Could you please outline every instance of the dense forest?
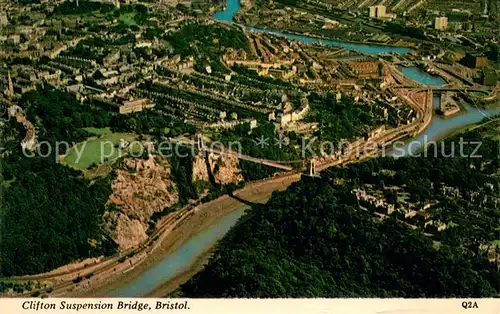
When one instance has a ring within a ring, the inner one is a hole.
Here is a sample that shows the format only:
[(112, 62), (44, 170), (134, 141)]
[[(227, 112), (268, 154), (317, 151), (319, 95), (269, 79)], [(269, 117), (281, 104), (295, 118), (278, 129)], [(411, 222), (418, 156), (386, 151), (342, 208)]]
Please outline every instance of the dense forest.
[[(242, 49), (249, 52), (249, 43), (244, 33), (239, 28), (215, 24), (211, 25), (189, 22), (184, 22), (183, 27), (177, 32), (167, 35), (165, 39), (174, 47), (174, 53), (184, 56), (194, 56), (198, 65), (203, 64), (211, 65), (213, 71), (217, 72), (228, 73), (229, 71), (221, 61), (220, 58), (225, 48)], [(198, 69), (204, 71), (203, 67)]]
[(175, 52), (183, 56), (195, 55), (196, 56), (203, 52), (208, 55), (217, 59), (219, 54), (223, 48), (229, 48), (249, 50), (249, 43), (244, 33), (239, 29), (218, 24), (208, 25), (190, 22), (185, 22), (183, 26), (179, 31), (167, 36), (167, 40), (171, 43), (175, 50)]
[(55, 7), (53, 14), (56, 15), (64, 15), (83, 14), (87, 13), (96, 12), (107, 13), (113, 11), (116, 7), (110, 3), (106, 3), (87, 1), (80, 1), (77, 6), (75, 1), (66, 1)]
[[(23, 137), (24, 128), (12, 118), (2, 133), (2, 144), (10, 153), (4, 155), (0, 162), (1, 175), (0, 180), (1, 196), (0, 209), (0, 236), (2, 240), (0, 250), (0, 276), (8, 276), (38, 273), (50, 270), (77, 259), (100, 255), (109, 255), (115, 252), (116, 245), (102, 229), (102, 216), (105, 210), (105, 204), (112, 191), (111, 184), (114, 174), (89, 181), (78, 171), (55, 162), (57, 158), (55, 154), (64, 152), (48, 152), (42, 151), (31, 158), (24, 157), (18, 142)], [(70, 94), (48, 88), (40, 91), (34, 91), (23, 95), (21, 105), (26, 111), (28, 119), (36, 125), (38, 142), (45, 141), (52, 143), (56, 141), (79, 142), (92, 135), (83, 128), (89, 127), (103, 128), (108, 126), (114, 131), (173, 136), (195, 130), (192, 126), (170, 118), (153, 111), (140, 112), (129, 115), (120, 115), (104, 104), (94, 103), (80, 103)], [(183, 203), (190, 198), (197, 198), (190, 177), (186, 177), (185, 168), (189, 166), (191, 159), (172, 159), (174, 180), (178, 182)]]
[[(472, 258), (455, 248), (442, 246), (439, 250), (435, 249), (430, 240), (393, 219), (388, 219), (381, 222), (374, 222), (370, 215), (359, 208), (353, 198), (347, 193), (336, 190), (323, 180), (299, 183), (283, 193), (277, 193), (266, 206), (254, 207), (221, 243), (207, 267), (181, 288), (185, 297), (413, 297), (494, 296), (500, 291), (498, 273), (478, 274), (472, 267)], [(486, 275), (497, 276), (497, 283), (495, 287), (485, 279)]]
[(54, 163), (54, 156), (46, 157), (23, 158), (21, 152), (15, 152), (0, 161), (2, 172), (1, 184), (2, 192), (0, 206), (0, 238), (2, 239), (0, 249), (0, 276), (8, 276), (38, 273), (51, 270), (79, 258), (113, 253), (116, 245), (104, 232), (101, 227), (104, 205), (111, 192), (110, 184), (105, 178), (91, 183), (82, 178), (81, 173), (70, 168)]
[[(319, 178), (306, 177), (283, 192), (274, 193), (267, 205), (255, 205), (219, 243), (206, 268), (181, 287), (177, 294), (187, 297), (485, 297), (499, 296), (500, 291), (500, 274), (497, 264), (488, 260), (486, 253), (478, 249), (481, 244), (500, 239), (499, 229), (500, 213), (497, 205), (482, 201), (486, 195), (499, 197), (499, 140), (483, 138), (478, 158), (457, 156), (447, 157), (440, 153), (431, 157), (383, 158), (373, 159), (339, 168), (331, 168)], [(432, 201), (435, 205), (435, 218), (455, 221), (455, 226), (433, 235), (424, 234), (420, 228), (413, 229), (395, 214), (379, 219), (368, 209), (363, 207), (352, 192), (354, 188), (381, 190), (395, 186), (409, 194), (410, 204)], [(482, 138), (485, 133), (485, 129), (477, 129), (462, 136), (467, 140)], [(444, 187), (457, 189), (461, 197), (454, 198), (441, 192)], [(449, 154), (458, 137), (448, 140), (442, 151)], [(464, 148), (464, 153), (470, 153), (474, 147)], [(479, 197), (470, 197), (479, 192)]]

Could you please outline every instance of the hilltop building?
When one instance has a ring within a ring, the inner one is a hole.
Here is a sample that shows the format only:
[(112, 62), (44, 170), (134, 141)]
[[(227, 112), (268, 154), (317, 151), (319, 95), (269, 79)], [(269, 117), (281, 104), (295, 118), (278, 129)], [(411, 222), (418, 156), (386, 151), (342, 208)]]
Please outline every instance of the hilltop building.
[(148, 100), (150, 99), (144, 98), (140, 98), (142, 99), (138, 99), (129, 101), (124, 101), (119, 107), (119, 113), (121, 114), (125, 114), (129, 113), (143, 111), (141, 110), (146, 109), (153, 108), (155, 105)]

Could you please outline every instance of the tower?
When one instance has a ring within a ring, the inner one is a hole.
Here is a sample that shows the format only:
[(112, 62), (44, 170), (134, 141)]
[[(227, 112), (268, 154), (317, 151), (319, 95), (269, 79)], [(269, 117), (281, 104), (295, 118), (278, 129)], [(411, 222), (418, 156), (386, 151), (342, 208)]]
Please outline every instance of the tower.
[(315, 159), (311, 159), (309, 163), (309, 175), (311, 176), (315, 176), (316, 172), (315, 165), (316, 167), (316, 161)]
[(203, 138), (201, 134), (196, 134), (197, 147), (199, 151), (203, 151), (205, 148), (205, 144)]
[(14, 89), (12, 80), (10, 71), (8, 71), (8, 85), (7, 96), (9, 97), (13, 97), (14, 95)]

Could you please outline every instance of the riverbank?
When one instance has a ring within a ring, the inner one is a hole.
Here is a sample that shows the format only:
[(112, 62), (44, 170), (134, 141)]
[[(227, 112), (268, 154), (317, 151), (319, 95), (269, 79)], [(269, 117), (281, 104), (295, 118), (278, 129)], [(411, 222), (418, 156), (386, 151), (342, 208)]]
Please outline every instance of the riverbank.
[(266, 26), (260, 25), (252, 25), (238, 24), (252, 31), (257, 32), (261, 32), (273, 34), (286, 37), (293, 36), (300, 36), (302, 37), (316, 39), (318, 43), (325, 42), (330, 42), (338, 44), (339, 48), (343, 43), (353, 45), (368, 46), (372, 47), (386, 49), (384, 48), (399, 49), (407, 49), (406, 51), (402, 51), (397, 53), (403, 54), (412, 52), (416, 46), (397, 45), (389, 43), (378, 43), (363, 41), (355, 41), (348, 38), (342, 38), (322, 36), (318, 34), (308, 32), (292, 31), (285, 29), (276, 29), (270, 28)]
[(247, 29), (248, 31), (272, 34), (278, 36), (282, 36), (306, 43), (311, 43), (316, 42), (327, 45), (344, 48), (344, 49), (357, 51), (369, 55), (375, 55), (385, 53), (394, 53), (402, 55), (405, 54), (410, 53), (415, 49), (404, 46), (398, 46), (380, 43), (365, 43), (353, 41), (346, 39), (339, 40), (324, 38), (315, 34), (301, 34), (284, 30), (273, 29), (265, 27), (253, 26), (242, 24), (233, 20), (235, 14), (241, 10), (240, 0), (227, 0), (225, 10), (216, 12), (212, 17), (216, 21), (234, 24)]
[(238, 24), (252, 32), (272, 34), (272, 35), (286, 37), (300, 42), (309, 43), (314, 43), (323, 44), (329, 46), (338, 47), (369, 55), (377, 55), (387, 53), (392, 53), (402, 55), (410, 53), (414, 50), (411, 48), (401, 46), (385, 45), (366, 43), (344, 41), (310, 37), (295, 33), (289, 33), (282, 30), (264, 29)]
[[(135, 280), (168, 256), (176, 253), (177, 249), (192, 237), (198, 234), (232, 212), (249, 207), (248, 202), (255, 203), (263, 203), (270, 197), (273, 191), (283, 191), (292, 183), (299, 180), (300, 174), (294, 173), (248, 184), (248, 185), (234, 193), (237, 198), (226, 195), (207, 203), (201, 204), (192, 210), (193, 214), (177, 225), (159, 244), (156, 250), (150, 252), (144, 261), (132, 269), (124, 271), (107, 278), (105, 282), (98, 285), (79, 292), (65, 294), (64, 296), (79, 297), (121, 296), (121, 291), (127, 295), (127, 290), (119, 290), (131, 286), (138, 290), (143, 288), (137, 286)], [(186, 263), (185, 268), (174, 270), (164, 278), (155, 278), (159, 283), (147, 283), (153, 285), (149, 291), (135, 296), (139, 297), (154, 292), (169, 290), (174, 290), (170, 287), (176, 287), (183, 282), (181, 279), (192, 273), (196, 273), (205, 263)], [(201, 255), (206, 256), (213, 245)], [(195, 262), (200, 260), (201, 256), (197, 255)]]
[[(181, 220), (176, 217), (181, 215), (178, 211), (175, 215), (167, 216), (168, 224), (152, 237), (152, 240), (139, 249), (137, 253), (121, 258), (115, 258), (112, 265), (108, 268), (101, 272), (93, 272), (87, 268), (80, 274), (68, 275), (63, 285), (50, 296), (142, 296), (170, 291), (202, 268), (210, 253), (210, 249), (223, 234), (226, 227), (230, 228), (227, 223), (220, 223), (227, 216), (232, 216), (236, 212), (248, 207), (246, 201), (259, 202), (260, 197), (264, 202), (274, 190), (284, 189), (291, 183), (285, 183), (281, 186), (263, 188), (259, 191), (258, 186), (253, 192), (251, 187), (247, 192), (256, 194), (247, 198), (242, 191), (255, 184), (262, 184), (262, 182), (251, 183), (235, 194), (244, 201), (226, 196), (194, 208), (183, 211)], [(426, 127), (428, 123), (432, 122), (435, 127), (430, 129), (426, 133), (436, 134), (446, 128), (456, 126), (452, 123), (462, 124), (462, 118), (470, 118), (462, 116), (445, 121), (436, 119), (431, 121), (432, 116), (432, 110), (425, 110), (419, 117), (423, 118), (422, 128)], [(215, 230), (216, 235), (208, 241), (198, 235), (208, 228)], [(401, 129), (391, 130), (386, 138), (396, 138), (398, 132), (411, 130), (413, 126)], [(420, 105), (409, 97), (408, 102), (418, 110), (428, 107), (424, 104)], [(385, 141), (385, 136), (375, 142), (381, 146)], [(272, 178), (265, 182), (274, 182), (280, 178)], [(195, 238), (199, 243), (191, 244)], [(372, 48), (380, 51), (380, 46)], [(355, 160), (353, 153), (349, 158)], [(324, 164), (325, 168), (333, 164)], [(291, 34), (286, 37), (294, 38)], [(334, 164), (341, 164), (338, 160)], [(419, 76), (420, 81), (425, 79)]]
[[(114, 285), (108, 285), (108, 290), (93, 294), (103, 296), (110, 290), (109, 295), (125, 297), (138, 296), (164, 296), (173, 291), (181, 284), (186, 281), (204, 267), (217, 240), (222, 236), (217, 234), (217, 239), (212, 239), (206, 244), (204, 239), (199, 237), (200, 233), (207, 229), (221, 229), (219, 223), (225, 215), (229, 215), (248, 206), (246, 201), (256, 202), (259, 198), (263, 202), (269, 198), (274, 190), (285, 190), (292, 182), (282, 182), (278, 186), (272, 187), (268, 186), (260, 190), (249, 191), (250, 195), (245, 196), (240, 190), (235, 194), (245, 201), (242, 202), (230, 197), (222, 197), (212, 202), (199, 206), (194, 214), (168, 234), (167, 238), (160, 244), (162, 249), (141, 266), (134, 269), (120, 279), (116, 279)], [(377, 54), (387, 52), (395, 52), (393, 47), (389, 47), (361, 44), (340, 43), (297, 35), (280, 33), (279, 35), (305, 42), (315, 42), (320, 41), (327, 45), (338, 46), (353, 50), (364, 51), (370, 54)], [(431, 123), (432, 113), (432, 108), (426, 117)], [(196, 254), (188, 251), (194, 251), (193, 246), (197, 249)], [(262, 30), (256, 29), (260, 32), (270, 32), (267, 30)], [(422, 104), (422, 108), (428, 108), (427, 104)], [(200, 243), (189, 243), (194, 239)], [(297, 174), (296, 181), (301, 177)], [(269, 180), (274, 183), (275, 178)], [(421, 107), (417, 103), (415, 107)], [(422, 78), (418, 76), (417, 81)], [(251, 32), (253, 28), (248, 28)], [(420, 118), (424, 118), (422, 113)]]
[(168, 297), (183, 284), (185, 283), (204, 268), (208, 262), (214, 251), (216, 246), (214, 246), (201, 253), (200, 255), (194, 262), (189, 269), (180, 273), (169, 281), (157, 287), (151, 292), (144, 297), (163, 298)]
[(495, 115), (497, 116), (492, 116), (490, 120), (483, 120), (479, 122), (469, 124), (455, 130), (454, 130), (447, 134), (442, 137), (441, 140), (443, 140), (451, 138), (465, 132), (469, 132), (475, 129), (486, 126), (486, 125), (496, 123), (500, 123), (500, 115)]

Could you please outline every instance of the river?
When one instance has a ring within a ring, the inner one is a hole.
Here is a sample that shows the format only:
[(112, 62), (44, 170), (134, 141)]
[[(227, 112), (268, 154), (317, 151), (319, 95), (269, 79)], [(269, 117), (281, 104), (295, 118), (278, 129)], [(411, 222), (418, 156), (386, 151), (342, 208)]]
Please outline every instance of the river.
[(136, 297), (143, 296), (152, 291), (158, 286), (179, 274), (181, 272), (189, 269), (190, 265), (196, 261), (197, 257), (207, 249), (213, 246), (217, 241), (223, 237), (244, 213), (245, 209), (249, 206), (242, 205), (239, 209), (235, 210), (221, 218), (212, 225), (191, 237), (177, 249), (169, 255), (144, 272), (138, 277), (132, 281), (109, 293), (107, 297)]
[[(453, 132), (467, 125), (477, 123), (485, 118), (500, 114), (500, 108), (480, 109), (475, 108), (468, 104), (462, 104), (463, 109), (461, 113), (450, 117), (446, 117), (434, 113), (431, 123), (423, 133), (406, 142), (404, 147), (389, 152), (389, 155), (396, 157), (406, 156), (421, 151), (423, 147), (427, 145), (432, 141), (436, 141)], [(404, 75), (422, 84), (429, 86), (441, 86), (446, 84), (445, 80), (439, 76), (430, 74), (418, 67), (409, 67), (400, 69)], [(440, 104), (440, 99), (439, 94), (435, 94), (433, 99), (434, 109), (438, 109)]]
[[(243, 214), (246, 206), (242, 204), (242, 207), (223, 217), (199, 233), (194, 235), (169, 255), (133, 280), (108, 294), (111, 297), (138, 297), (146, 295), (162, 284), (170, 280), (183, 271), (188, 270), (195, 259), (222, 238)], [(469, 124), (477, 123), (487, 116), (500, 114), (500, 108), (481, 110), (465, 105), (465, 112), (446, 119), (435, 114), (431, 123), (425, 132), (409, 141), (399, 150), (390, 153), (394, 156), (402, 156), (419, 150), (426, 141), (437, 140), (445, 135)], [(279, 31), (250, 28), (252, 31), (269, 33), (283, 36), (304, 42), (320, 42), (327, 45), (342, 47), (373, 55), (387, 53), (405, 54), (411, 52), (410, 48), (372, 45), (350, 43), (312, 38), (304, 36), (287, 34)], [(416, 67), (401, 68), (402, 73), (408, 77), (425, 85), (434, 86), (440, 86), (446, 83), (441, 77), (430, 74)], [(227, 22), (232, 22), (232, 17), (240, 8), (239, 0), (227, 0), (227, 8), (214, 14), (214, 19)], [(437, 98), (434, 106), (440, 106)]]
[[(391, 46), (362, 44), (316, 38), (300, 35), (286, 33), (276, 30), (264, 29), (253, 27), (247, 27), (250, 31), (257, 32), (263, 32), (279, 36), (287, 37), (287, 38), (307, 43), (311, 43), (315, 42), (331, 46), (341, 47), (347, 49), (356, 51), (372, 55), (388, 53), (403, 54), (411, 52), (412, 48)], [(240, 0), (227, 0), (227, 7), (222, 11), (217, 12), (212, 16), (216, 20), (229, 23), (233, 23), (233, 17), (240, 9)]]

